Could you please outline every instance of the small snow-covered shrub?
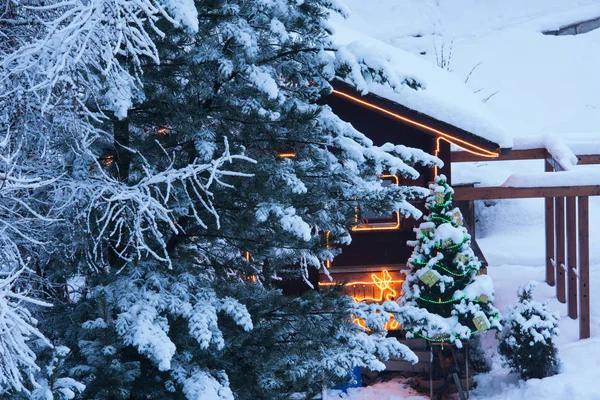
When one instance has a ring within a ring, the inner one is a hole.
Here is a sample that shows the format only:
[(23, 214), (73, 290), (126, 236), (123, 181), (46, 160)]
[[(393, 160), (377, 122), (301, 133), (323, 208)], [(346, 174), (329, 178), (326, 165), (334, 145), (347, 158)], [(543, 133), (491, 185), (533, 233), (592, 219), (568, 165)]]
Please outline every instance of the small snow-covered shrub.
[(532, 292), (537, 284), (532, 281), (518, 289), (519, 300), (517, 304), (508, 307), (503, 318), (504, 328), (500, 335), (499, 351), (506, 365), (513, 372), (517, 373), (522, 379), (541, 378), (553, 375), (557, 372), (558, 361), (558, 353), (552, 339), (559, 334), (558, 323), (558, 314), (549, 311), (546, 304), (532, 300)]

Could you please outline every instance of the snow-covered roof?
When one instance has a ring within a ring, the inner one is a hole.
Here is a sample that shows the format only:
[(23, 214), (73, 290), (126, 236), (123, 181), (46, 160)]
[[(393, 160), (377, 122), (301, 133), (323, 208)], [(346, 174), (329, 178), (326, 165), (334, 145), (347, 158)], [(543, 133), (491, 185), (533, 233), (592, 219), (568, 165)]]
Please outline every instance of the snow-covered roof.
[[(334, 19), (330, 22), (333, 33), (333, 40), (338, 49), (337, 57), (352, 67), (351, 75), (346, 81), (363, 94), (371, 93), (442, 122), (453, 126), (485, 140), (496, 144), (501, 148), (509, 150), (512, 146), (512, 139), (486, 107), (466, 86), (447, 71), (428, 61), (405, 51), (353, 30), (342, 20)], [(383, 73), (387, 79), (386, 83), (365, 79), (359, 65), (364, 64)], [(417, 89), (410, 87), (406, 82), (416, 83)]]

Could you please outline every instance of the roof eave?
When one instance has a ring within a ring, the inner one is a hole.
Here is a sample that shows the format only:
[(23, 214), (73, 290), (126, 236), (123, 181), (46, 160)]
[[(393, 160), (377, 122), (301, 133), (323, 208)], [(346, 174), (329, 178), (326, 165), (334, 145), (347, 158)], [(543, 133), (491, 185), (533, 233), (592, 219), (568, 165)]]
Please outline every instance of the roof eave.
[[(334, 90), (332, 94), (337, 96), (346, 98), (348, 101), (357, 100), (359, 104), (369, 108), (378, 113), (392, 119), (399, 120), (405, 119), (404, 124), (410, 124), (407, 120), (411, 121), (414, 127), (427, 134), (436, 137), (442, 136), (435, 131), (446, 133), (450, 137), (456, 138), (459, 141), (464, 141), (498, 155), (510, 152), (511, 148), (502, 147), (497, 143), (481, 137), (476, 134), (442, 121), (436, 119), (428, 115), (414, 110), (395, 102), (372, 93), (362, 94), (353, 86), (343, 81), (337, 79), (331, 82)], [(460, 148), (460, 144), (456, 143)]]

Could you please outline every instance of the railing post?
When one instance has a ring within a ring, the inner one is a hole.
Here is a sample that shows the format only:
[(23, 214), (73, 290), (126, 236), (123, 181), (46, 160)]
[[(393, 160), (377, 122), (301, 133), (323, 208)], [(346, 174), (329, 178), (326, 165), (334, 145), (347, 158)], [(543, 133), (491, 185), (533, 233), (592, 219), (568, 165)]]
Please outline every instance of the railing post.
[(590, 338), (590, 303), (589, 280), (589, 197), (578, 197), (578, 225), (579, 247), (579, 268), (578, 272), (579, 278), (579, 321), (580, 339)]
[(578, 314), (578, 303), (577, 290), (578, 288), (577, 273), (577, 198), (572, 196), (566, 198), (566, 217), (567, 239), (567, 263), (568, 301), (568, 314), (571, 319), (576, 319)]
[(545, 237), (546, 241), (545, 245), (546, 255), (545, 259), (546, 263), (546, 283), (551, 286), (555, 286), (555, 269), (552, 263), (554, 257), (555, 247), (554, 249), (555, 239), (554, 212), (554, 198), (545, 198)]
[[(546, 255), (545, 259), (546, 263), (546, 283), (551, 286), (555, 286), (555, 271), (552, 262), (554, 258), (555, 229), (554, 224), (554, 198), (548, 197), (545, 200), (545, 237), (546, 241), (545, 245)], [(544, 163), (546, 172), (552, 171), (552, 166), (546, 160)]]
[(555, 246), (556, 252), (555, 260), (556, 268), (556, 288), (557, 298), (559, 302), (564, 303), (566, 302), (566, 288), (564, 264), (565, 264), (565, 220), (564, 209), (565, 197), (555, 197), (555, 234), (556, 242)]

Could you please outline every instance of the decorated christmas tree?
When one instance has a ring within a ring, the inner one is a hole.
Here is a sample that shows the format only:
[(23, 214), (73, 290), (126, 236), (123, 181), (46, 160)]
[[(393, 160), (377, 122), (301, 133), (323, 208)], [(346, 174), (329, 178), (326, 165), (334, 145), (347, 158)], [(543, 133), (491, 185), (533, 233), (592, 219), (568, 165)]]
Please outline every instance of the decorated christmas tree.
[(479, 274), (481, 264), (471, 248), (471, 238), (463, 224), (463, 218), (459, 209), (452, 206), (453, 189), (448, 185), (444, 174), (436, 177), (430, 187), (430, 195), (426, 200), (426, 205), (429, 215), (424, 217), (425, 221), (416, 229), (417, 239), (408, 243), (415, 248), (408, 262), (410, 271), (403, 286), (402, 310), (398, 316), (409, 336), (417, 335), (433, 342), (453, 342), (460, 346), (460, 341), (469, 338), (472, 334), (485, 331), (491, 328), (500, 328), (498, 310), (492, 305), (494, 290), (491, 277)]

